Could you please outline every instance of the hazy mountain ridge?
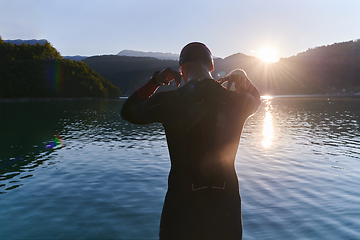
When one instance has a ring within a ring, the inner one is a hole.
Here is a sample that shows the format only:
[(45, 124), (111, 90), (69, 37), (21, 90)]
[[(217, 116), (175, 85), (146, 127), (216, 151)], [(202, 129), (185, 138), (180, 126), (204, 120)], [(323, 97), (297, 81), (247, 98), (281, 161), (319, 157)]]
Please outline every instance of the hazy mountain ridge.
[(121, 56), (140, 57), (151, 57), (163, 60), (178, 60), (180, 55), (172, 53), (152, 52), (147, 52), (131, 50), (122, 50), (116, 55)]
[(68, 59), (78, 61), (80, 61), (86, 58), (88, 58), (88, 56), (84, 56), (77, 55), (73, 56), (63, 56), (64, 59)]
[(25, 40), (20, 39), (17, 39), (13, 40), (2, 40), (6, 43), (9, 42), (13, 44), (20, 45), (23, 43), (27, 44), (34, 45), (38, 43), (41, 45), (46, 44), (44, 43), (49, 42), (45, 39), (38, 39), (40, 40), (35, 39)]
[[(156, 52), (147, 52), (132, 50), (123, 50), (118, 53), (115, 55), (121, 56), (142, 57), (151, 57), (164, 60), (178, 60), (179, 56), (179, 54), (170, 53)], [(45, 39), (38, 39), (40, 40), (35, 39), (27, 40), (19, 39), (16, 39), (12, 40), (3, 40), (5, 43), (10, 42), (10, 43), (20, 45), (24, 43), (27, 44), (34, 45), (38, 43), (41, 45), (46, 44), (44, 43), (49, 42)], [(90, 57), (88, 56), (75, 55), (73, 56), (63, 56), (63, 58), (78, 61), (80, 61), (84, 59)]]

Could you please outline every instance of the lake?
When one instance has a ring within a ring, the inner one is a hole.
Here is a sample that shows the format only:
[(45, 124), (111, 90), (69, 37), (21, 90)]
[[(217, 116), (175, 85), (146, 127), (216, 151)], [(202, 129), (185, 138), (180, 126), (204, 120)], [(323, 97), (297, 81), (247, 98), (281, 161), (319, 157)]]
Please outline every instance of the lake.
[[(165, 134), (161, 124), (142, 126), (129, 124), (120, 118), (120, 110), (124, 100), (92, 100), (58, 101), (0, 102), (0, 239), (158, 239), (159, 222), (167, 184), (167, 177), (170, 166)], [(244, 240), (266, 239), (360, 239), (360, 99), (342, 98), (293, 98), (277, 97), (264, 99), (257, 113), (248, 120), (245, 126), (236, 159), (236, 168), (239, 178), (243, 216)]]

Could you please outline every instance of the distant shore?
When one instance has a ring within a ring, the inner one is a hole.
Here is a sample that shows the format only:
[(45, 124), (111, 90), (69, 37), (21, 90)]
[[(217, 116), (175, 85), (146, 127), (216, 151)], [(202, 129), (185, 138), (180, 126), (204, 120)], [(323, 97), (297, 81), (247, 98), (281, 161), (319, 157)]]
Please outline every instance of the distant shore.
[[(356, 93), (354, 94), (324, 94), (306, 95), (277, 95), (271, 96), (269, 97), (276, 98), (360, 98), (360, 94)], [(265, 99), (268, 97), (265, 95), (260, 97)]]
[(9, 102), (38, 102), (57, 101), (71, 101), (82, 100), (86, 101), (91, 100), (116, 100), (123, 99), (123, 97), (115, 98), (95, 98), (86, 97), (82, 98), (8, 98), (0, 99), (0, 103)]

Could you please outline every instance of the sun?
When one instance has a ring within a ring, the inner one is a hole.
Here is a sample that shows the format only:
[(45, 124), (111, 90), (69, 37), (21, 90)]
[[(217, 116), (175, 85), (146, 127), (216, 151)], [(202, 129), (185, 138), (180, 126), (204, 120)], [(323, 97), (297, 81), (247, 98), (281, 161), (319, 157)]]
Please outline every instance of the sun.
[(264, 47), (266, 48), (263, 48), (259, 51), (258, 52), (257, 57), (266, 62), (271, 62), (273, 63), (278, 61), (278, 57), (277, 52), (274, 48), (268, 47)]

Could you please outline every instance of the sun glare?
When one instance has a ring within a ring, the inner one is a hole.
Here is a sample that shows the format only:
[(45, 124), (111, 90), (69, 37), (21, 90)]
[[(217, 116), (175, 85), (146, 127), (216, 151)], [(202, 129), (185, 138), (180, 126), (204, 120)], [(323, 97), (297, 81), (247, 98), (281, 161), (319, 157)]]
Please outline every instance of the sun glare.
[(261, 96), (261, 99), (270, 100), (274, 97), (266, 95), (265, 96)]
[(266, 111), (264, 120), (263, 131), (264, 138), (262, 142), (262, 145), (266, 148), (267, 148), (272, 144), (273, 134), (273, 127), (271, 109), (271, 101), (272, 97), (268, 96), (267, 97), (269, 98), (265, 98), (265, 101), (264, 101), (266, 105), (265, 110)]
[(264, 48), (259, 51), (257, 57), (266, 62), (271, 62), (273, 63), (278, 61), (278, 57), (277, 52), (274, 48), (266, 47), (268, 48)]

